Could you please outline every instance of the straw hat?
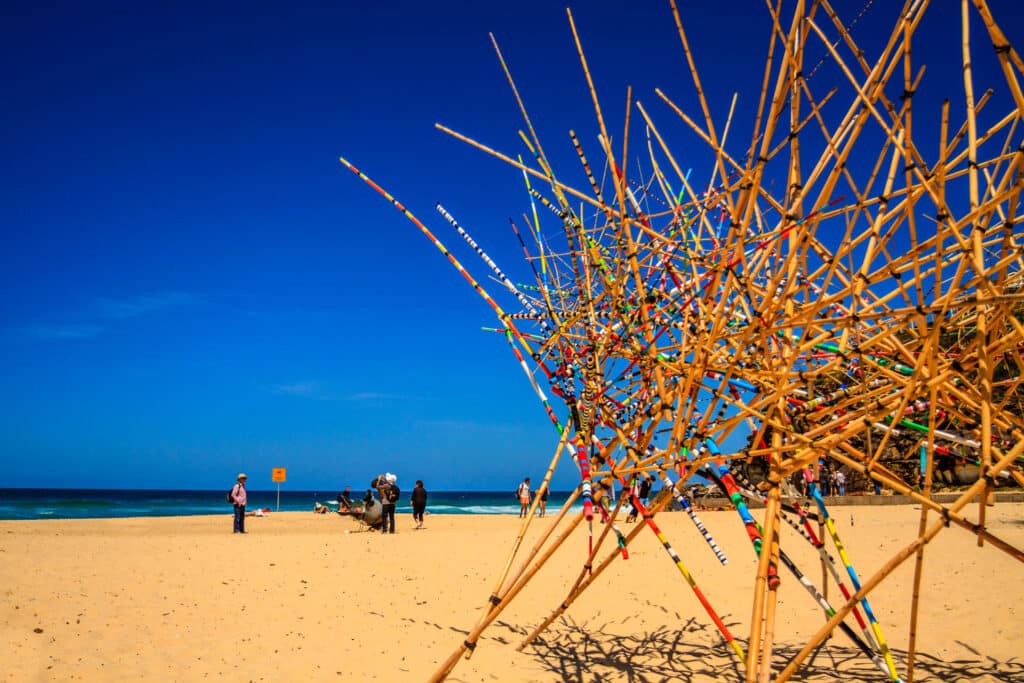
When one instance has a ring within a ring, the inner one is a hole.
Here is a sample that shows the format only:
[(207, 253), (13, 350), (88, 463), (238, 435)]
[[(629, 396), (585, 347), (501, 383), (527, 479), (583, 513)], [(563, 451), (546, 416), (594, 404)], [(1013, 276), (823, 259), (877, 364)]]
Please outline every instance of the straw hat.
[(237, 477), (238, 480), (247, 479), (247, 475), (244, 473), (239, 473)]

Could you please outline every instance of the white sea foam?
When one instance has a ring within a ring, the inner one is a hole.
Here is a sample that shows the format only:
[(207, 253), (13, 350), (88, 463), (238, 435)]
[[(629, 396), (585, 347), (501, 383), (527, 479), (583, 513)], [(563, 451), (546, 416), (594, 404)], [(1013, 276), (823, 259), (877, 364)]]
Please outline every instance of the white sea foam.
[(499, 505), (466, 505), (462, 506), (456, 505), (428, 505), (427, 511), (434, 514), (517, 514), (519, 510), (519, 506)]

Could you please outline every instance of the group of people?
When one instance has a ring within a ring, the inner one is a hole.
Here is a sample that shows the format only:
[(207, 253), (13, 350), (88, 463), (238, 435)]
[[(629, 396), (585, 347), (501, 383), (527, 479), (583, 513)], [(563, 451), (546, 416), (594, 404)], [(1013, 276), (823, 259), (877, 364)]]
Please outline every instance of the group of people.
[[(395, 508), (401, 492), (397, 484), (397, 476), (391, 473), (385, 473), (373, 478), (362, 501), (363, 507), (359, 507), (351, 500), (351, 489), (348, 485), (337, 497), (338, 512), (343, 514), (360, 512), (379, 502), (382, 510), (380, 529), (382, 533), (395, 534)], [(228, 496), (229, 502), (233, 502), (234, 514), (233, 528), (235, 533), (246, 533), (245, 524), (247, 497), (246, 489), (247, 475), (240, 472)], [(423, 527), (428, 494), (421, 480), (417, 480), (410, 497), (414, 521), (418, 530)], [(313, 512), (322, 514), (328, 511), (327, 506), (316, 501)]]
[[(395, 508), (401, 494), (396, 475), (388, 472), (374, 477), (362, 500), (363, 505), (361, 509), (351, 500), (351, 490), (348, 485), (337, 497), (338, 512), (343, 514), (359, 512), (368, 509), (379, 502), (381, 506), (380, 529), (381, 533), (395, 534)], [(534, 496), (538, 496), (537, 517), (545, 516), (548, 497), (548, 487), (543, 483), (539, 490), (533, 491), (530, 478), (526, 477), (518, 487), (515, 494), (520, 504), (519, 518), (527, 517)], [(247, 498), (245, 486), (247, 479), (246, 474), (240, 473), (228, 496), (234, 504), (234, 533), (245, 533), (245, 509)], [(417, 530), (423, 527), (428, 495), (422, 480), (417, 480), (410, 496), (413, 517)], [(634, 492), (644, 505), (647, 501), (654, 477), (646, 475), (634, 482)], [(328, 507), (317, 502), (314, 508), (315, 513), (327, 513)], [(635, 505), (627, 517), (627, 522), (635, 521), (638, 511)]]
[[(520, 504), (519, 517), (526, 518), (529, 514), (529, 509), (535, 495), (537, 496), (537, 516), (542, 517), (546, 515), (546, 505), (548, 498), (548, 487), (544, 483), (535, 493), (531, 487), (531, 479), (527, 477), (518, 485), (515, 495)], [(635, 495), (645, 507), (650, 496), (654, 477), (648, 474), (635, 478), (632, 484), (631, 494)], [(634, 503), (626, 519), (627, 524), (636, 521), (639, 511)]]
[[(375, 489), (382, 508), (380, 531), (382, 533), (395, 534), (395, 507), (400, 498), (401, 491), (397, 483), (397, 476), (391, 473), (385, 473), (379, 475), (372, 480), (363, 500), (365, 505), (370, 505), (373, 500), (373, 493)], [(423, 528), (424, 518), (428, 495), (422, 480), (417, 480), (410, 496), (410, 502), (416, 529)]]
[[(381, 507), (379, 523), (381, 533), (395, 534), (395, 509), (402, 493), (397, 483), (397, 476), (391, 473), (384, 473), (373, 478), (362, 500), (362, 509), (356, 507), (351, 500), (349, 486), (338, 496), (339, 512), (343, 514), (350, 512), (371, 512), (378, 503)], [(427, 492), (421, 480), (417, 480), (410, 497), (410, 503), (413, 509), (413, 517), (417, 529), (422, 528), (427, 500)], [(371, 531), (376, 530), (378, 518), (376, 514), (365, 514), (362, 518), (368, 525)]]
[[(519, 518), (525, 518), (529, 513), (529, 507), (533, 501), (534, 493), (531, 488), (531, 480), (527, 476), (518, 487), (515, 495), (520, 504)], [(538, 497), (537, 516), (542, 517), (546, 515), (546, 505), (548, 497), (548, 489), (546, 485), (542, 484), (541, 488), (535, 493)]]
[(819, 486), (822, 490), (823, 495), (846, 496), (846, 478), (843, 470), (832, 470), (826, 476), (822, 476), (819, 482)]
[[(810, 468), (805, 471), (794, 475), (794, 483), (800, 496), (810, 495), (810, 483), (814, 482), (817, 486), (821, 495), (826, 496), (846, 496), (846, 476), (842, 469), (832, 469), (819, 467), (817, 472)], [(876, 494), (880, 493), (876, 482)]]
[(634, 477), (631, 486), (630, 493), (631, 509), (626, 518), (626, 523), (632, 523), (636, 521), (639, 511), (636, 502), (638, 498), (641, 505), (646, 509), (654, 478), (652, 474), (648, 473), (638, 477)]

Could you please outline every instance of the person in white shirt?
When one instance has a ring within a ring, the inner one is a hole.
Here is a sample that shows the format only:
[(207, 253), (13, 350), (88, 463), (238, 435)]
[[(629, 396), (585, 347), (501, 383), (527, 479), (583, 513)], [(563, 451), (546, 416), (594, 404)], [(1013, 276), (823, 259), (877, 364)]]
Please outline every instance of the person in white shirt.
[(525, 518), (528, 513), (528, 510), (531, 500), (530, 478), (528, 476), (519, 486), (517, 490), (517, 495), (521, 506), (519, 514), (520, 518)]

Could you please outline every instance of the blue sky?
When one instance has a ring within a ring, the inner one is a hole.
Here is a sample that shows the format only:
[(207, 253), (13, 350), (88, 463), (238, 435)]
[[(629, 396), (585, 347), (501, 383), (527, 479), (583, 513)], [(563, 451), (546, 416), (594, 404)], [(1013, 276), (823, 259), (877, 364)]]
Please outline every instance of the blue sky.
[[(569, 168), (567, 180), (584, 185), (567, 139), (572, 128), (587, 145), (598, 132), (562, 4), (552, 3), (178, 3), (171, 5), (51, 2), (6, 6), (0, 28), (0, 58), (7, 87), (0, 117), (3, 247), (0, 251), (0, 442), (5, 486), (218, 488), (245, 469), (253, 488), (270, 488), (270, 468), (288, 467), (290, 488), (360, 487), (380, 470), (439, 489), (511, 489), (523, 475), (541, 476), (558, 438), (501, 337), (479, 330), (496, 322), (490, 311), (416, 229), (336, 161), (342, 154), (386, 187), (434, 230), (481, 279), (487, 276), (432, 208), (440, 200), (517, 282), (531, 279), (506, 220), (529, 209), (518, 173), (434, 129), (437, 121), (508, 153), (526, 153), (516, 134), (523, 125), (487, 36), (494, 31), (549, 156)], [(668, 3), (598, 1), (573, 8), (611, 130), (621, 130), (626, 86), (664, 121), (671, 116), (652, 92), (658, 86), (699, 115)], [(754, 108), (768, 33), (760, 3), (682, 3), (682, 10), (711, 105), (723, 120), (733, 91), (741, 91), (737, 121)], [(957, 28), (916, 44), (917, 59), (956, 75)], [(870, 49), (896, 10), (876, 1), (853, 34)], [(1020, 31), (1022, 10), (1013, 0), (991, 5), (1003, 27)], [(959, 84), (953, 79), (926, 81), (935, 101)], [(569, 488), (577, 477), (569, 464), (558, 471), (556, 488)], [(853, 17), (864, 3), (839, 3), (842, 16)]]

